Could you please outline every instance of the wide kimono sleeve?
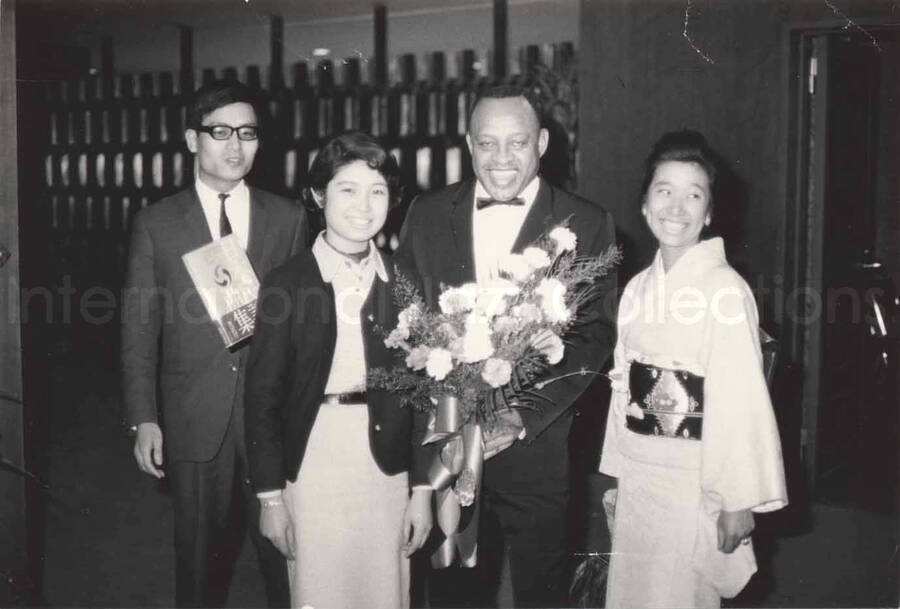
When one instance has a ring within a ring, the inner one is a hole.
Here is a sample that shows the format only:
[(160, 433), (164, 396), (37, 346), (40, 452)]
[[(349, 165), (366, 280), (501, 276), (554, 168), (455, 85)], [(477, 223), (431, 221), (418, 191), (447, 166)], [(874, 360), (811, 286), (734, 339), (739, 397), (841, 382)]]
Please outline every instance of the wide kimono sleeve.
[(619, 477), (623, 458), (619, 442), (625, 428), (625, 419), (629, 393), (628, 364), (626, 356), (626, 345), (629, 335), (628, 328), (629, 322), (634, 320), (639, 302), (641, 279), (646, 274), (646, 270), (630, 280), (623, 291), (618, 307), (616, 327), (617, 339), (613, 354), (614, 365), (609, 374), (611, 392), (604, 438), (602, 445), (599, 472), (612, 477)]
[(721, 510), (734, 511), (749, 509), (758, 512), (775, 510), (787, 505), (787, 498), (780, 441), (775, 418), (763, 372), (756, 306), (749, 288), (733, 270), (725, 269), (712, 279), (717, 286), (710, 294), (705, 340), (707, 347), (705, 351), (704, 412), (701, 469), (701, 485), (704, 506), (709, 515)]
[(599, 472), (615, 478), (620, 476), (621, 466), (623, 457), (619, 445), (620, 437), (624, 430), (625, 412), (628, 400), (628, 388), (627, 367), (625, 359), (625, 350), (620, 326), (619, 330), (620, 336), (614, 351), (614, 367), (610, 372), (611, 394), (604, 437), (602, 445)]

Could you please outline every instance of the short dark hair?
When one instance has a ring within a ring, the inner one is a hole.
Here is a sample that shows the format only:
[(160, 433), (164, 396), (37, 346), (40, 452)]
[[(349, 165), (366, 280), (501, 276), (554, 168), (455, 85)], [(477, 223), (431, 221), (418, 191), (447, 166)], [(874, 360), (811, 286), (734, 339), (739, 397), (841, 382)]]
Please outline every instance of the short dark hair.
[(246, 103), (252, 106), (259, 122), (260, 114), (258, 96), (254, 90), (240, 82), (225, 80), (216, 80), (203, 85), (195, 91), (187, 111), (186, 120), (186, 129), (196, 129), (202, 126), (202, 120), (211, 113), (220, 108), (233, 103)]
[(656, 170), (664, 162), (673, 161), (697, 164), (706, 174), (709, 182), (710, 190), (710, 199), (708, 207), (711, 214), (715, 198), (714, 194), (719, 162), (715, 153), (708, 144), (706, 139), (701, 133), (691, 130), (681, 130), (664, 134), (655, 144), (645, 163), (645, 174), (641, 189), (641, 201), (644, 201)]
[(303, 200), (307, 207), (317, 212), (319, 208), (312, 193), (324, 194), (328, 184), (342, 167), (355, 161), (362, 160), (371, 168), (379, 172), (385, 179), (388, 186), (390, 204), (392, 208), (400, 202), (402, 195), (402, 189), (400, 183), (400, 168), (394, 157), (373, 136), (357, 131), (350, 131), (334, 137), (319, 151), (309, 170), (308, 185), (303, 191)]
[(471, 120), (475, 110), (478, 105), (482, 100), (488, 99), (523, 98), (534, 111), (539, 129), (543, 123), (543, 106), (539, 96), (529, 87), (511, 84), (499, 84), (486, 87), (479, 92), (469, 111), (468, 123), (471, 127)]

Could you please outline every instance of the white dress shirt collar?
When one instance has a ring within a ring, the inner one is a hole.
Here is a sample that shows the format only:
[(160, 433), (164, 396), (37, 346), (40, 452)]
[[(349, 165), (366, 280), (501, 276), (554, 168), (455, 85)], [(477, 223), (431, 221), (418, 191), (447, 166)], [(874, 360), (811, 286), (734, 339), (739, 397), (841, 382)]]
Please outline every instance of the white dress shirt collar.
[(483, 283), (498, 277), (503, 259), (511, 253), (525, 220), (535, 201), (540, 185), (540, 179), (535, 176), (518, 195), (524, 200), (524, 205), (494, 205), (478, 210), (476, 204), (477, 198), (490, 197), (480, 182), (476, 182), (475, 192), (471, 203), (473, 211), (472, 224), (473, 251), (476, 282)]
[(349, 268), (356, 268), (365, 273), (368, 269), (372, 269), (384, 283), (388, 281), (388, 274), (383, 260), (374, 243), (370, 239), (368, 255), (358, 262), (339, 252), (325, 240), (325, 231), (323, 230), (318, 236), (312, 247), (313, 254), (318, 264), (324, 281), (331, 284), (339, 273)]
[[(225, 200), (226, 212), (233, 232), (238, 238), (242, 246), (246, 250), (249, 238), (250, 212), (250, 190), (243, 179), (236, 186), (226, 193), (230, 196)], [(198, 176), (195, 180), (195, 188), (206, 218), (210, 232), (214, 239), (220, 238), (219, 227), (221, 204), (219, 197), (219, 192), (205, 184)]]
[[(210, 187), (198, 177), (195, 180), (195, 185), (200, 196), (210, 196), (215, 197), (217, 201), (220, 192)], [(240, 196), (241, 194), (245, 194), (249, 195), (249, 189), (245, 181), (242, 179), (230, 190), (224, 193), (233, 196)]]

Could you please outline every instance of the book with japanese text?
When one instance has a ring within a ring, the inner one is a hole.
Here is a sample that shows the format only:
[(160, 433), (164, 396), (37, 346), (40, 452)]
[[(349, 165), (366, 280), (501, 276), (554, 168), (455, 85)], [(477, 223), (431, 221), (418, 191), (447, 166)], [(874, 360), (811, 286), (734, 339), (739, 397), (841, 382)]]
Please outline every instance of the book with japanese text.
[(226, 346), (230, 347), (253, 335), (259, 285), (258, 279), (246, 254), (235, 235), (231, 234), (187, 253), (181, 257), (210, 317), (215, 324)]

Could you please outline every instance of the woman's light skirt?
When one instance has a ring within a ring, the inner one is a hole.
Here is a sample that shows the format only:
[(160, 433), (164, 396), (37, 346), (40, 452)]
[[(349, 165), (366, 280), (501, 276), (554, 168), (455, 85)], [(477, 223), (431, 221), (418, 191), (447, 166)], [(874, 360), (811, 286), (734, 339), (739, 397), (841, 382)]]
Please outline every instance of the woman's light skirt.
[(323, 404), (314, 423), (297, 482), (287, 484), (284, 495), (294, 523), (296, 546), (295, 560), (288, 562), (293, 607), (321, 609), (339, 609), (365, 607), (369, 609), (393, 609), (409, 607), (409, 561), (401, 554), (402, 520), (408, 497), (407, 473), (387, 476), (379, 469), (372, 456), (368, 436), (368, 411), (366, 405), (329, 405)]

